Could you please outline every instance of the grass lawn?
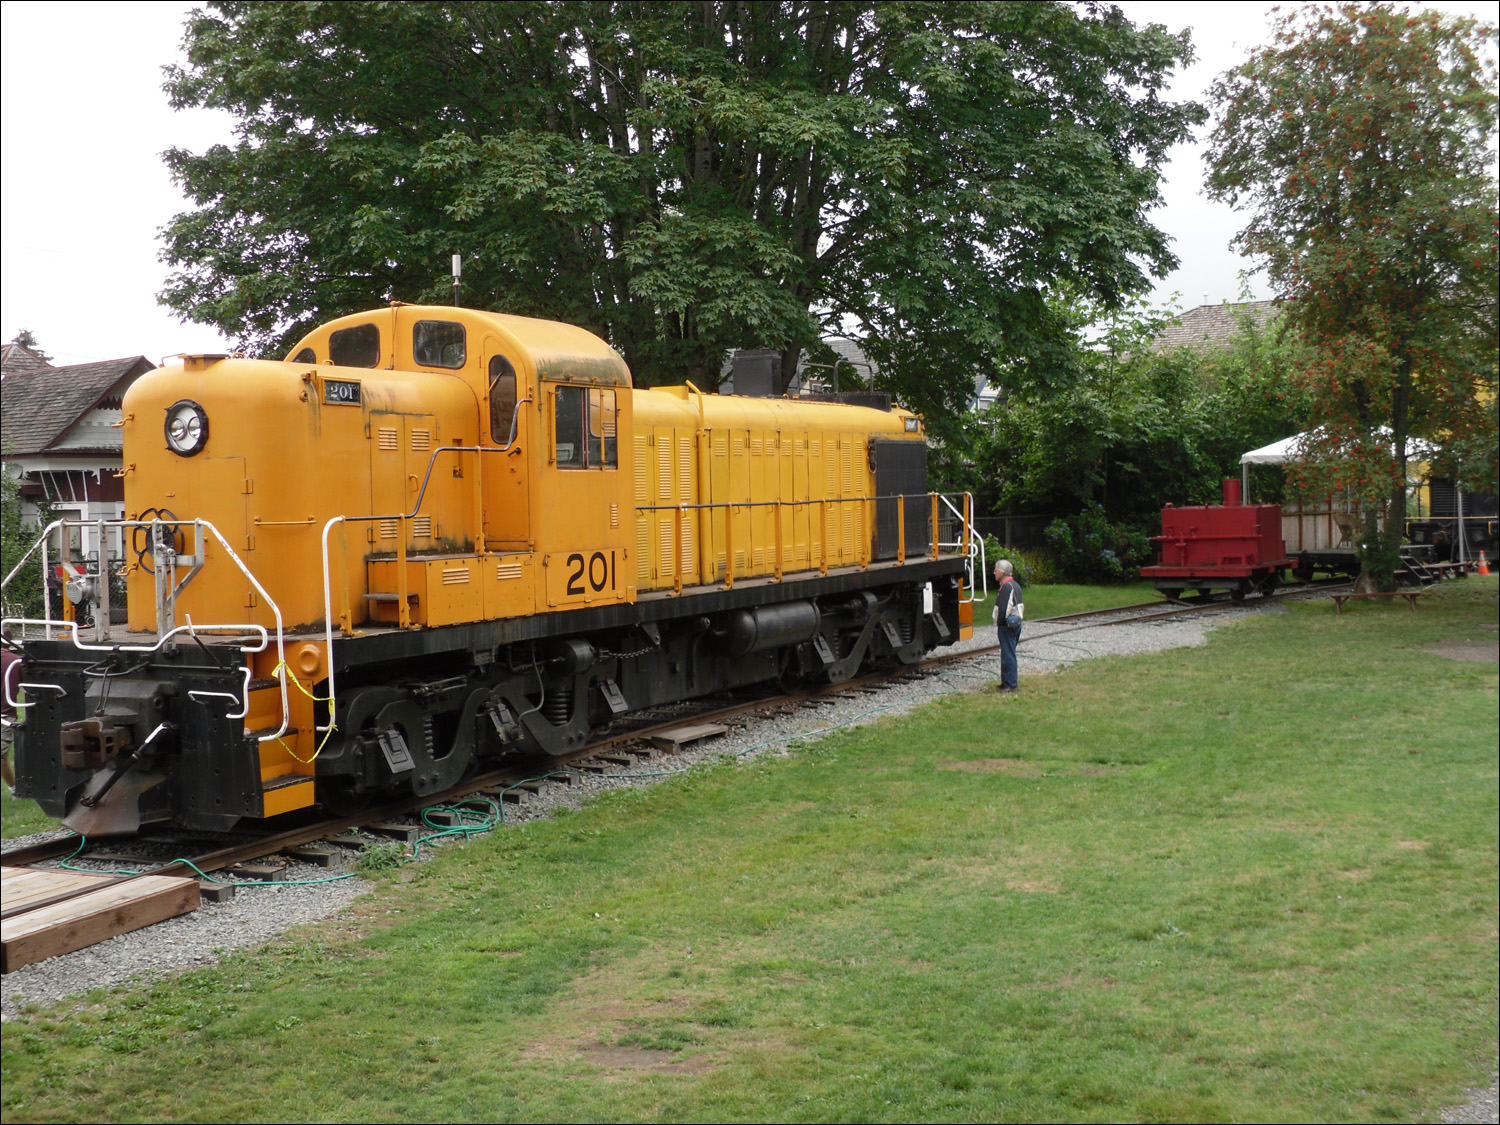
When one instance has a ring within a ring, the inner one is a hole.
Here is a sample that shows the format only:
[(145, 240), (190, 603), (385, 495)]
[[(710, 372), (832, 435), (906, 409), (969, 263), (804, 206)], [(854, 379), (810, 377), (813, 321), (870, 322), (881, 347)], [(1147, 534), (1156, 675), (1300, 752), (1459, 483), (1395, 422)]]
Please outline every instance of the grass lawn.
[[(1137, 604), (1162, 599), (1152, 583), (1144, 580), (1116, 585), (1031, 584), (1023, 589), (1026, 619), (1030, 621), (1052, 616)], [(991, 612), (995, 595), (995, 584), (991, 576), (988, 594), (983, 602), (975, 604), (974, 621), (977, 627), (991, 628)]]
[(1325, 1120), (1412, 1120), (1490, 1077), (1497, 1044), (1497, 666), (1425, 655), (1436, 641), (1495, 641), (1498, 580), (1472, 578), (1431, 592), (1414, 615), (1404, 605), (1301, 603), (1217, 631), (1206, 648), (1094, 661), (1027, 682), (1020, 696), (956, 695), (911, 715), (792, 748), (787, 757), (706, 769), (648, 790), (617, 793), (578, 813), (505, 830), (384, 878), (350, 918), (169, 982), (24, 1015), (3, 1025), (5, 1121), (434, 1120)]
[(0, 836), (7, 840), (20, 836), (60, 827), (60, 822), (45, 815), (33, 800), (12, 798), (0, 787)]

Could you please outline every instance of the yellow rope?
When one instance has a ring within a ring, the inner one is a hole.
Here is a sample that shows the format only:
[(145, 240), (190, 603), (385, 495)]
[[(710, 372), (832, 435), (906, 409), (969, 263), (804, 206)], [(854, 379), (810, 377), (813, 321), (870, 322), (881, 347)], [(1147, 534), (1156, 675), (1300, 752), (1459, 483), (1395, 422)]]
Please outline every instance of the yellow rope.
[[(322, 751), (334, 731), (339, 729), (330, 714), (330, 722), (322, 740), (318, 744), (312, 755), (305, 760), (300, 757), (278, 736), (276, 740), (291, 758), (302, 764), (312, 764)], [(276, 679), (284, 668), (292, 683), (306, 696), (312, 701), (326, 703), (331, 701), (331, 697), (317, 697), (303, 685), (286, 661), (282, 659), (272, 671), (271, 678)]]

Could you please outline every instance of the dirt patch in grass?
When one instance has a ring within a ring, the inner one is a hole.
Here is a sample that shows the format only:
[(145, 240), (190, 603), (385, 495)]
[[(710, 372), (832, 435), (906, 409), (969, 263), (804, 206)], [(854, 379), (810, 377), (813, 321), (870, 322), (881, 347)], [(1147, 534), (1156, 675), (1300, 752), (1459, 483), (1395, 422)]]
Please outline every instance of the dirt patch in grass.
[(579, 1059), (587, 1064), (609, 1069), (655, 1073), (696, 1074), (706, 1073), (719, 1065), (718, 1060), (699, 1055), (684, 1058), (679, 1052), (645, 1047), (624, 1046), (606, 1047), (584, 1048), (578, 1052)]
[(1102, 776), (1123, 772), (1123, 767), (1094, 764), (1082, 764), (1007, 758), (989, 758), (955, 761), (938, 761), (936, 768), (940, 770), (959, 772), (994, 774), (1026, 778), (1037, 778), (1045, 776)]
[(1431, 846), (1429, 841), (1408, 839), (1396, 840), (1396, 847), (1405, 850), (1425, 850)]
[(1424, 647), (1423, 651), (1427, 654), (1454, 660), (1479, 663), (1493, 663), (1500, 662), (1500, 641), (1446, 641)]

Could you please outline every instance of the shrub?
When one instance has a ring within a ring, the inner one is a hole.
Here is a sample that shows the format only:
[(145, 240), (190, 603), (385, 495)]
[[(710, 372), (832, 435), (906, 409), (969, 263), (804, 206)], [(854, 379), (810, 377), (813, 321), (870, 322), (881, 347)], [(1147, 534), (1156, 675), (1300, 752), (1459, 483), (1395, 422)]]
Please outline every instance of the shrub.
[(1143, 532), (1127, 525), (1109, 523), (1101, 506), (1094, 504), (1077, 515), (1054, 520), (1044, 532), (1059, 572), (1065, 580), (1080, 582), (1104, 582), (1129, 580), (1138, 577), (1140, 566), (1151, 558), (1150, 538)]
[(1002, 546), (994, 535), (987, 535), (984, 540), (987, 565), (989, 569), (987, 577), (992, 577), (995, 562), (1003, 558), (1012, 562), (1017, 580), (1025, 587), (1034, 583), (1044, 585), (1058, 581), (1056, 569), (1046, 551)]

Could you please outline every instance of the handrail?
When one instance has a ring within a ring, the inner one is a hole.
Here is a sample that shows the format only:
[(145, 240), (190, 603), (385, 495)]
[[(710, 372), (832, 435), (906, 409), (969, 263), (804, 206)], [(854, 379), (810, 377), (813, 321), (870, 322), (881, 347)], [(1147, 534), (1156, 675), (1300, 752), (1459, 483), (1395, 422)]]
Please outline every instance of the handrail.
[[(827, 574), (827, 506), (831, 504), (858, 504), (866, 506), (883, 501), (896, 501), (898, 506), (897, 559), (904, 564), (906, 556), (905, 526), (906, 500), (915, 497), (928, 497), (932, 501), (930, 558), (937, 559), (943, 546), (962, 547), (967, 540), (966, 566), (970, 574), (969, 588), (973, 602), (973, 555), (985, 556), (982, 539), (972, 534), (971, 523), (942, 493), (933, 493), (766, 500), (732, 500), (697, 503), (676, 503), (633, 506), (636, 512), (677, 512), (674, 540), (674, 593), (680, 594), (682, 586), (681, 546), (683, 517), (687, 512), (724, 510), (729, 518), (736, 509), (774, 508), (776, 522), (773, 578), (779, 582), (783, 576), (781, 510), (786, 507), (819, 505), (823, 520), (819, 569), (821, 574)], [(940, 499), (960, 518), (966, 531), (964, 539), (952, 544), (940, 542), (938, 530), (938, 503)], [(731, 519), (726, 519), (725, 586), (732, 589), (734, 578)], [(868, 544), (861, 542), (859, 566), (866, 567), (874, 560), (866, 555)], [(973, 510), (972, 494), (962, 493), (966, 509)]]
[[(63, 638), (83, 652), (156, 652), (181, 633), (195, 636), (199, 633), (246, 633), (259, 638), (260, 644), (253, 646), (242, 644), (239, 651), (246, 654), (263, 651), (271, 644), (269, 630), (257, 624), (195, 625), (191, 622), (161, 631), (159, 622), (156, 643), (148, 645), (112, 644), (87, 644), (79, 636), (77, 622), (51, 619), (50, 594), (46, 578), (47, 542), (54, 530), (66, 527), (68, 520), (60, 519), (49, 525), (0, 585), (0, 590), (11, 581), (38, 547), (42, 550), (43, 565), (44, 618), (11, 618), (0, 620), (0, 629), (12, 626), (40, 625), (47, 640), (52, 640), (54, 628), (64, 630)], [(203, 519), (158, 519), (149, 520), (124, 519), (91, 521), (97, 528), (129, 528), (161, 526), (194, 528), (195, 558), (201, 559), (204, 530), (215, 538), (226, 554), (269, 607), (274, 615), (278, 663), (275, 675), (279, 685), (282, 708), (281, 723), (274, 732), (256, 737), (261, 742), (278, 740), (290, 726), (290, 716), (285, 655), (285, 630), (283, 616), (278, 604), (213, 523)], [(197, 565), (174, 591), (178, 593), (197, 572)], [(108, 548), (101, 534), (101, 561)], [(244, 706), (248, 714), (248, 685)]]

